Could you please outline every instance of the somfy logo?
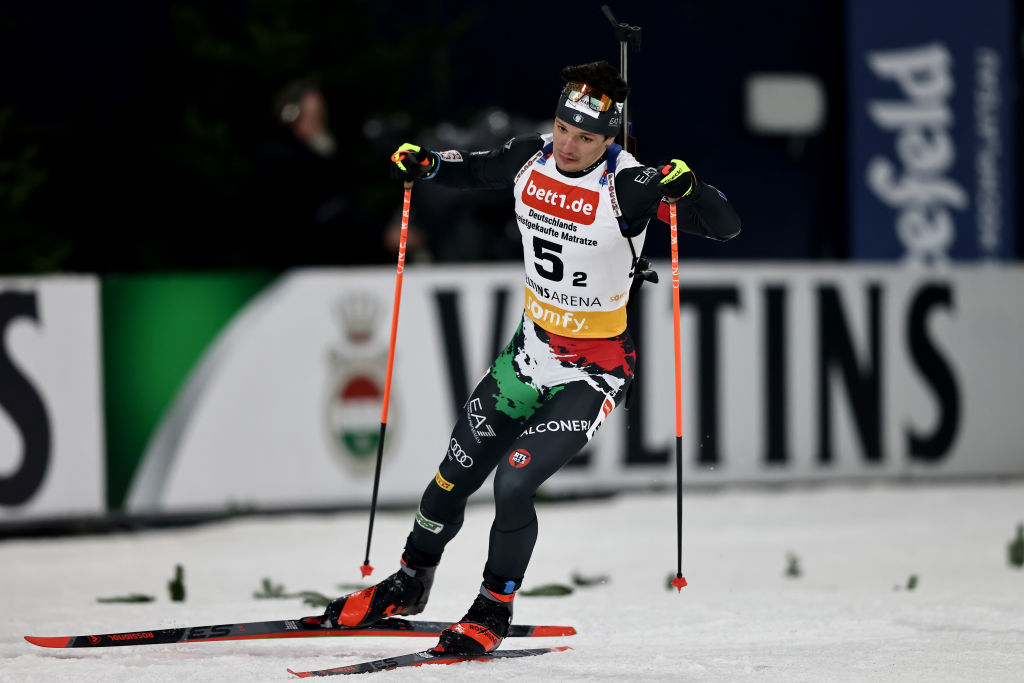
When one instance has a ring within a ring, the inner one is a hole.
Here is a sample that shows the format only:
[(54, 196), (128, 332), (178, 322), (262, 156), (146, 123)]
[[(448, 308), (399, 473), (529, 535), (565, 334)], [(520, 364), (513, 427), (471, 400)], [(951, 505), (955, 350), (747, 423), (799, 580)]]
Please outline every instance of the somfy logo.
[(576, 318), (572, 311), (564, 311), (560, 309), (546, 307), (527, 289), (526, 308), (528, 313), (537, 322), (542, 324), (546, 323), (577, 333), (587, 328), (587, 317)]

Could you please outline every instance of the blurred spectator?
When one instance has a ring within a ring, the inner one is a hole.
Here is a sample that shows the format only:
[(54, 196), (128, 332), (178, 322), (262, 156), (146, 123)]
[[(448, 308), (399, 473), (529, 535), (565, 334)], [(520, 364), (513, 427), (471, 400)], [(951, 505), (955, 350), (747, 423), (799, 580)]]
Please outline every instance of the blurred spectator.
[[(484, 190), (471, 193), (433, 183), (420, 183), (419, 194), (414, 204), (415, 218), (426, 234), (430, 251), (438, 262), (521, 260), (521, 238), (519, 228), (511, 213), (512, 202), (506, 190)], [(466, 128), (447, 122), (442, 122), (427, 134), (417, 138), (432, 149), (489, 149), (498, 147), (514, 135), (535, 132), (541, 129), (541, 124), (509, 116), (505, 111), (497, 108), (483, 110)]]
[(371, 221), (351, 198), (358, 169), (349, 167), (329, 126), (328, 105), (323, 92), (313, 80), (299, 80), (288, 85), (278, 94), (274, 104), (275, 131), (259, 150), (249, 200), (254, 231), (246, 229), (247, 239), (258, 240), (249, 247), (256, 265), (281, 268), (293, 266), (382, 263), (392, 260), (384, 245), (384, 220)]
[[(506, 190), (481, 190), (471, 193), (433, 183), (417, 183), (413, 196), (407, 258), (414, 262), (433, 261), (440, 263), (520, 260), (522, 251), (520, 231), (511, 213), (512, 202)], [(383, 160), (400, 144), (413, 136), (430, 149), (487, 149), (497, 147), (513, 136), (551, 129), (550, 124), (512, 116), (500, 108), (487, 108), (464, 127), (445, 121), (428, 131), (413, 133), (408, 128), (408, 121), (401, 117), (371, 119), (364, 127), (366, 137)], [(389, 227), (390, 243), (397, 244), (397, 227), (400, 216), (395, 215)]]

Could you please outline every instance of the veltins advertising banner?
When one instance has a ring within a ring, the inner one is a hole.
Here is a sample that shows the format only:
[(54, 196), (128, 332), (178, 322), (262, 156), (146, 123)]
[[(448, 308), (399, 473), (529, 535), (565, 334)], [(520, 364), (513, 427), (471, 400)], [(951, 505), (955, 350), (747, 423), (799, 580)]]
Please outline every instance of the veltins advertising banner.
[[(721, 264), (683, 264), (680, 287), (684, 426), (684, 480), (687, 484), (904, 479), (1024, 474), (1023, 367), (1017, 360), (1024, 333), (1024, 269), (954, 265), (940, 273), (892, 267)], [(295, 271), (265, 287), (230, 319), (192, 366), (151, 431), (123, 502), (128, 513), (369, 505), (377, 450), (395, 274), (390, 268)], [(522, 268), (512, 265), (406, 268), (379, 498), (389, 504), (414, 504), (444, 458), (459, 459), (460, 444), (451, 442), (451, 426), (460, 413), (472, 420), (480, 438), (489, 438), (488, 427), (465, 401), (470, 389), (511, 335), (522, 313)], [(639, 348), (639, 379), (634, 407), (615, 406), (583, 454), (544, 485), (548, 493), (598, 492), (675, 483), (672, 288), (664, 283), (645, 288), (631, 326)], [(536, 426), (550, 431), (592, 428), (570, 421)]]

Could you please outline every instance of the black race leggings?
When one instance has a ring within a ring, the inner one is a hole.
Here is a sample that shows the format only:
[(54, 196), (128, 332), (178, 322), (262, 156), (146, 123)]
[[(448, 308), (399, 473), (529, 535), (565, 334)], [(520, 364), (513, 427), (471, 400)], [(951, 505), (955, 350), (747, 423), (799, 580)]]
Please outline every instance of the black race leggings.
[(437, 557), (462, 526), (467, 500), (494, 470), (495, 511), (484, 574), (489, 584), (500, 583), (509, 593), (519, 588), (530, 560), (538, 532), (534, 500), (538, 488), (587, 444), (605, 418), (624, 396), (635, 366), (635, 353), (628, 332), (610, 339), (573, 339), (550, 334), (526, 319), (475, 389), (459, 415), (438, 472), (423, 494), (409, 543), (418, 553)]

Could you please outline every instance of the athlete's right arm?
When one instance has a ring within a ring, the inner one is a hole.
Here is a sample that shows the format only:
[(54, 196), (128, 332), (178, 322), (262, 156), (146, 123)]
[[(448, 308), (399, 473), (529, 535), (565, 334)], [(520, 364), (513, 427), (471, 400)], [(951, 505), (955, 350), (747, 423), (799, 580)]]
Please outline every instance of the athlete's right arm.
[[(422, 158), (431, 160), (431, 168), (418, 176), (424, 179), (433, 179), (446, 186), (465, 188), (498, 189), (513, 187), (515, 176), (523, 165), (543, 147), (543, 139), (539, 134), (513, 137), (500, 148), (483, 151), (450, 150), (437, 152), (424, 149), (417, 155), (416, 162)], [(408, 149), (411, 145), (402, 145), (399, 150)]]

